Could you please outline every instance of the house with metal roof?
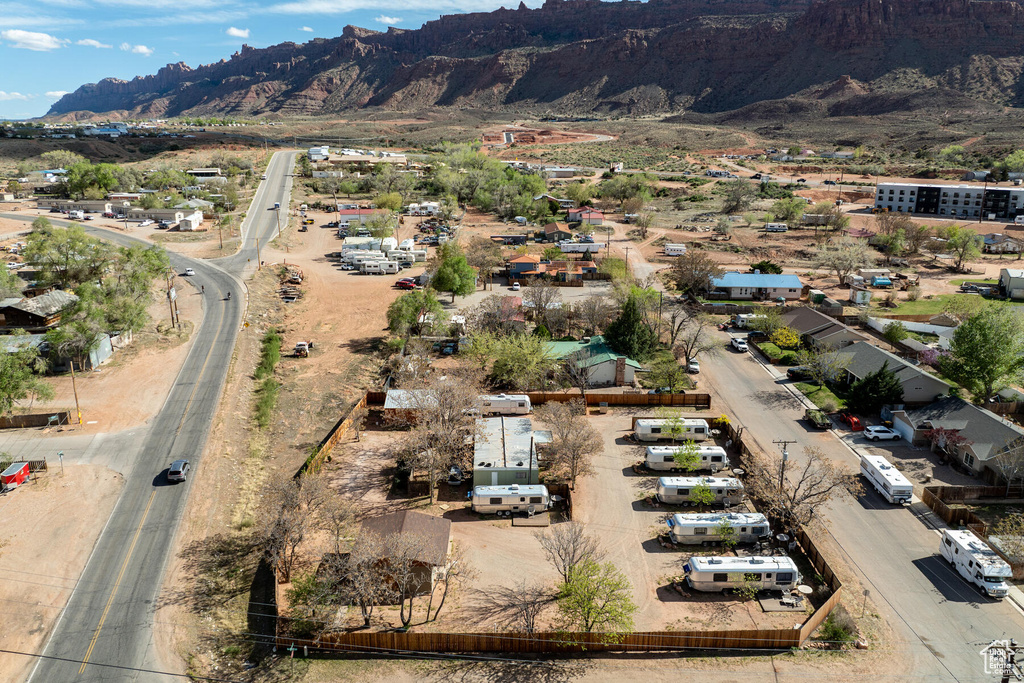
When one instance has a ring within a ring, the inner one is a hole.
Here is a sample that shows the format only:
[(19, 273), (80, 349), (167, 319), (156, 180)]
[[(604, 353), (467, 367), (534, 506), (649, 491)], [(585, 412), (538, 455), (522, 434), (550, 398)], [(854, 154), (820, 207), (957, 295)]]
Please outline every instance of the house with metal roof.
[(573, 363), (579, 370), (585, 370), (589, 386), (593, 387), (604, 386), (620, 386), (635, 384), (635, 373), (644, 369), (637, 361), (617, 353), (607, 344), (602, 336), (592, 336), (579, 341), (552, 341), (547, 343), (547, 348), (554, 357)]
[(712, 279), (712, 290), (724, 293), (730, 299), (748, 299), (773, 300), (781, 297), (788, 300), (796, 300), (800, 298), (803, 288), (803, 284), (797, 275), (758, 273), (741, 273), (733, 271), (724, 273), (721, 277)]
[(53, 290), (45, 294), (34, 297), (15, 300), (9, 299), (0, 302), (0, 315), (3, 329), (23, 329), (29, 332), (44, 332), (59, 325), (63, 312), (75, 305), (78, 301), (77, 295), (63, 290)]
[(899, 357), (867, 342), (858, 342), (844, 348), (839, 354), (847, 364), (845, 368), (847, 382), (851, 384), (879, 370), (884, 366), (895, 375), (903, 390), (903, 404), (920, 405), (929, 404), (947, 395), (951, 387), (946, 382)]

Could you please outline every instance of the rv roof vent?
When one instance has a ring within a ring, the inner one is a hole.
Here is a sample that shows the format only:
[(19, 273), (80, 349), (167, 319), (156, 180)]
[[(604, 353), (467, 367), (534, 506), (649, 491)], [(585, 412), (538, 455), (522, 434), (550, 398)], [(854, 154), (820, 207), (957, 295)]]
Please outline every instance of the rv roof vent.
[(720, 564), (722, 563), (722, 559), (718, 558), (710, 558), (708, 561), (709, 564)]
[(586, 344), (587, 344), (591, 342), (591, 337), (587, 336), (581, 339), (581, 343)]
[(519, 488), (519, 484), (513, 484), (511, 485), (510, 486), (510, 491), (517, 492), (518, 492)]
[(751, 564), (759, 564), (764, 563), (764, 559), (762, 558), (753, 557), (749, 560)]
[(525, 465), (524, 464), (523, 461), (517, 461), (516, 464), (517, 467), (521, 467)]

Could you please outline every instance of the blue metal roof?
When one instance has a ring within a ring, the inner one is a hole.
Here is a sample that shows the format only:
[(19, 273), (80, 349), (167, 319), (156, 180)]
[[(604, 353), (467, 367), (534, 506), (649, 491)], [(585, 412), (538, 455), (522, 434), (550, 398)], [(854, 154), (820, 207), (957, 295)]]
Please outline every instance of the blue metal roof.
[(801, 289), (803, 285), (798, 276), (794, 275), (780, 274), (727, 272), (722, 277), (712, 279), (715, 288), (731, 288), (735, 287), (758, 288), (778, 288)]

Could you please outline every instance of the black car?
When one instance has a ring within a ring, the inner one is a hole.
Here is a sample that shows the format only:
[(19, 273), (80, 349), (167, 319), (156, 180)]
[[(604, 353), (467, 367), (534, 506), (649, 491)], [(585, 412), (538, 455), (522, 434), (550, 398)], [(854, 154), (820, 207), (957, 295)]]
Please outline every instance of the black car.
[(802, 366), (798, 366), (787, 369), (787, 376), (790, 380), (799, 381), (807, 380), (812, 378), (809, 368)]
[(831, 180), (826, 180), (822, 182), (825, 185), (832, 185), (832, 186), (836, 185), (836, 182)]

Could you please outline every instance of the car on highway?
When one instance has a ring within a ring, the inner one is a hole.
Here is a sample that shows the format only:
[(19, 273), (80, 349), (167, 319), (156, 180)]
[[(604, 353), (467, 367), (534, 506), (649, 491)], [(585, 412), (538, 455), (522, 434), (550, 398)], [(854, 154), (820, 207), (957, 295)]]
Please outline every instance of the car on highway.
[(698, 359), (691, 359), (687, 365), (687, 372), (693, 374), (698, 374), (700, 371), (700, 367)]
[(186, 268), (184, 271), (183, 275), (186, 276), (195, 276), (195, 272), (193, 268)]
[(190, 468), (189, 460), (181, 459), (172, 462), (169, 466), (167, 472), (167, 478), (168, 482), (181, 482), (186, 481)]
[(839, 412), (838, 416), (840, 421), (848, 425), (852, 431), (863, 431), (864, 427), (860, 419), (848, 411), (844, 410)]
[(806, 183), (806, 179), (802, 178), (800, 178), (795, 181), (798, 183)]
[(746, 339), (735, 337), (731, 339), (731, 345), (736, 351), (741, 352), (745, 352), (749, 351)]
[(831, 180), (824, 180), (823, 183), (825, 185), (835, 186), (836, 184), (836, 182)]
[(893, 429), (885, 426), (869, 426), (864, 431), (865, 438), (870, 441), (889, 440), (901, 440), (901, 435)]

